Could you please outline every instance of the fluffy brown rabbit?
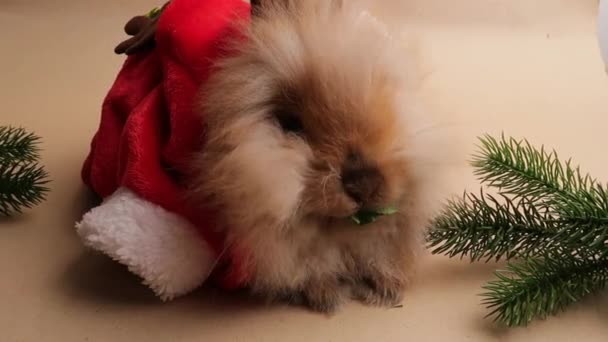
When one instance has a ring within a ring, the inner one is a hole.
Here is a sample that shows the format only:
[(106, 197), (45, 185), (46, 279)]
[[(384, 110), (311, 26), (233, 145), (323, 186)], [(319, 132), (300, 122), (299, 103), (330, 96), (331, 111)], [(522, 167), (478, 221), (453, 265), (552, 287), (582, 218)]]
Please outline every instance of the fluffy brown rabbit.
[[(348, 294), (368, 304), (393, 305), (400, 301), (420, 248), (424, 218), (418, 210), (418, 188), (412, 150), (409, 106), (414, 102), (408, 65), (412, 64), (400, 41), (389, 29), (354, 2), (318, 0), (297, 1), (265, 0), (246, 30), (247, 40), (237, 44), (238, 53), (222, 61), (201, 95), (208, 139), (195, 165), (201, 179), (195, 190), (206, 203), (217, 209), (229, 245), (248, 251), (248, 259), (254, 272), (250, 287), (253, 292), (272, 299), (302, 300), (314, 310), (333, 312)], [(349, 218), (361, 209), (377, 209), (395, 205), (400, 210), (397, 214), (380, 218), (372, 224), (359, 227)]]

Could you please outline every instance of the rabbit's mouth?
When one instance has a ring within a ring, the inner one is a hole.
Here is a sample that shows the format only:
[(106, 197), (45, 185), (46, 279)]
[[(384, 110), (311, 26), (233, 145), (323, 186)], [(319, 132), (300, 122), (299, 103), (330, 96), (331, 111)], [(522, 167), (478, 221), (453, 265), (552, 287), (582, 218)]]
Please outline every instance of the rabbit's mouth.
[(383, 216), (389, 216), (397, 213), (398, 209), (393, 206), (390, 206), (374, 210), (364, 209), (360, 210), (349, 218), (357, 225), (364, 225), (369, 224), (375, 222), (379, 218)]
[(357, 207), (351, 210), (346, 211), (340, 214), (335, 214), (335, 212), (331, 214), (319, 215), (323, 217), (330, 220), (347, 220), (354, 224), (362, 226), (375, 222), (379, 219), (384, 216), (390, 216), (395, 214), (399, 211), (396, 206), (388, 206), (373, 208), (357, 206)]

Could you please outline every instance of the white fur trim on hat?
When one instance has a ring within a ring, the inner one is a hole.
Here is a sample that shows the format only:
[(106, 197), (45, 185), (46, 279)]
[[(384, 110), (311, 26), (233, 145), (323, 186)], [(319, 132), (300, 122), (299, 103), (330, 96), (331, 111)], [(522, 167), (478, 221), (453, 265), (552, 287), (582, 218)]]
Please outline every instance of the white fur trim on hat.
[(195, 231), (195, 227), (185, 219), (141, 198), (128, 189), (120, 188), (101, 205), (86, 213), (81, 222), (76, 224), (77, 232), (86, 245), (109, 256), (113, 259), (127, 266), (129, 270), (142, 278), (144, 284), (148, 286), (163, 300), (169, 300), (192, 291), (206, 280), (213, 266), (215, 259), (214, 254), (204, 239)]

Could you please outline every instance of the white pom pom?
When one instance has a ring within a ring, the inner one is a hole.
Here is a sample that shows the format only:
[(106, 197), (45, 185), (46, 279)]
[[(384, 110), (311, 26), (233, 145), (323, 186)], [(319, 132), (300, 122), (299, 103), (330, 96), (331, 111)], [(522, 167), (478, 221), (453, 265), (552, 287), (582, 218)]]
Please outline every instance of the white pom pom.
[(126, 188), (120, 188), (101, 205), (84, 214), (83, 220), (76, 225), (78, 234), (87, 246), (106, 254), (115, 260), (127, 266), (129, 270), (141, 277), (144, 283), (148, 286), (163, 300), (169, 300), (187, 293), (201, 285), (210, 273), (216, 262), (216, 257), (209, 246), (197, 232), (195, 227), (183, 218), (145, 200)]

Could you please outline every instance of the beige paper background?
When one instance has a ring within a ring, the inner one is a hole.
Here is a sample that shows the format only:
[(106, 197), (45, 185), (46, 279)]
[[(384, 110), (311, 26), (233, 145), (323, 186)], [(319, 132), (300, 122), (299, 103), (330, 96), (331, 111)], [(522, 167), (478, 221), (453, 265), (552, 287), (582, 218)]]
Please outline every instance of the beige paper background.
[[(24, 216), (0, 222), (0, 341), (438, 341), (608, 341), (608, 300), (601, 296), (594, 297), (558, 316), (523, 329), (501, 330), (482, 318), (486, 311), (479, 303), (480, 288), (497, 265), (470, 264), (434, 257), (425, 258), (422, 271), (400, 309), (371, 309), (353, 303), (331, 318), (284, 306), (265, 307), (242, 296), (225, 297), (206, 289), (174, 302), (161, 305), (136, 279), (110, 260), (84, 251), (74, 232), (73, 224), (90, 204), (78, 174), (99, 119), (100, 104), (123, 59), (110, 51), (123, 36), (120, 28), (132, 14), (142, 12), (159, 3), (151, 0), (60, 1), (0, 0), (0, 124), (21, 125), (43, 136), (43, 158), (53, 180), (49, 200)], [(608, 180), (608, 156), (606, 150), (608, 117), (608, 78), (604, 74), (595, 38), (596, 0), (392, 0), (381, 12), (419, 32), (431, 74), (429, 80), (434, 108), (440, 113), (445, 126), (435, 131), (455, 142), (449, 160), (437, 168), (450, 178), (441, 191), (458, 194), (464, 187), (477, 188), (465, 161), (473, 147), (475, 135), (504, 132), (554, 147), (564, 156), (571, 156), (596, 177)]]

